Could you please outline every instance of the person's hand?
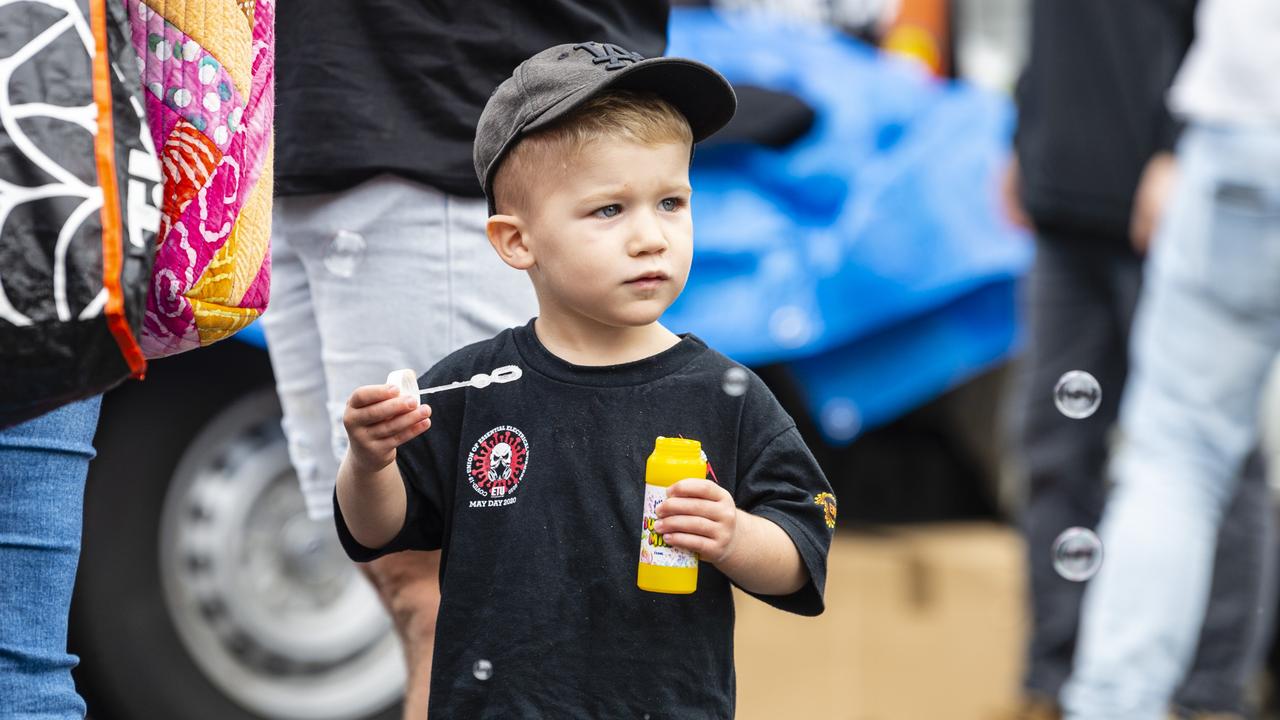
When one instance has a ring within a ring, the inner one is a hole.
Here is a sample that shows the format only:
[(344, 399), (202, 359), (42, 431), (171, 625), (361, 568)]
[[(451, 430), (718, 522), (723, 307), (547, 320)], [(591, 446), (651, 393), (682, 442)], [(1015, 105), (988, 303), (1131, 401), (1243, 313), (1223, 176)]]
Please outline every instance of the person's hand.
[(430, 426), (431, 408), (427, 405), (418, 403), (417, 398), (401, 396), (397, 388), (386, 385), (370, 385), (356, 388), (348, 400), (343, 416), (343, 421), (349, 440), (348, 454), (353, 470), (365, 474), (378, 472), (394, 462), (398, 446), (427, 430)]
[(1154, 154), (1145, 167), (1134, 198), (1130, 227), (1131, 244), (1139, 254), (1144, 254), (1149, 250), (1153, 235), (1162, 215), (1176, 178), (1177, 170), (1175, 155), (1167, 151)]
[(1001, 179), (1001, 202), (1005, 216), (1015, 226), (1029, 231), (1034, 229), (1032, 223), (1023, 206), (1020, 193), (1021, 180), (1020, 175), (1020, 167), (1016, 154), (1011, 154)]
[(704, 479), (684, 479), (668, 487), (667, 499), (658, 505), (656, 512), (659, 519), (654, 528), (670, 546), (698, 553), (702, 559), (714, 564), (724, 561), (732, 552), (736, 535), (738, 510), (729, 492), (714, 482)]

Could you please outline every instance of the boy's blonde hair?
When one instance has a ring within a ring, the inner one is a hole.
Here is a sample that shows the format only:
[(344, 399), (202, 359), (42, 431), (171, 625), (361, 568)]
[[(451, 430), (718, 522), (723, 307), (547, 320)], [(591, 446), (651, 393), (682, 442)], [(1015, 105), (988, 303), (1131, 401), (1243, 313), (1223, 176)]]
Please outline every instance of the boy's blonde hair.
[(670, 103), (651, 92), (616, 90), (596, 96), (552, 126), (537, 131), (521, 139), (502, 161), (493, 179), (494, 205), (500, 214), (528, 210), (529, 189), (554, 166), (563, 170), (571, 160), (592, 143), (604, 139), (620, 139), (650, 145), (682, 142), (692, 146), (692, 132), (686, 117)]

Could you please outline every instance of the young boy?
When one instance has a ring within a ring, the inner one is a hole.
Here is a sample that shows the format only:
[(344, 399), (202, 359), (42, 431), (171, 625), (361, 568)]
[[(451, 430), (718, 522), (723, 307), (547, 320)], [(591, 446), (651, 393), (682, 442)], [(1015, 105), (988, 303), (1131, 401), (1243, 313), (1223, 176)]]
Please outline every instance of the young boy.
[[(685, 59), (644, 59), (615, 45), (556, 45), (524, 62), (493, 94), (479, 122), (475, 148), (476, 170), (490, 203), (489, 240), (504, 262), (529, 272), (541, 309), (534, 321), (453, 353), (419, 380), (422, 387), (438, 386), (514, 364), (523, 371), (519, 379), (433, 395), (433, 409), (382, 385), (357, 388), (343, 416), (351, 444), (339, 474), (334, 513), (347, 554), (359, 562), (405, 549), (442, 549), (440, 606), (430, 698), (432, 718), (727, 718), (734, 712), (732, 583), (779, 608), (806, 615), (820, 614), (835, 503), (829, 485), (787, 414), (758, 379), (692, 335), (676, 336), (657, 321), (685, 285), (693, 253), (688, 169), (692, 145), (724, 125), (735, 110), (733, 91), (716, 71)], [(670, 546), (700, 554), (698, 590), (690, 595), (651, 594), (636, 587), (647, 459), (659, 435), (700, 440), (715, 479), (685, 479), (670, 487), (654, 528)]]

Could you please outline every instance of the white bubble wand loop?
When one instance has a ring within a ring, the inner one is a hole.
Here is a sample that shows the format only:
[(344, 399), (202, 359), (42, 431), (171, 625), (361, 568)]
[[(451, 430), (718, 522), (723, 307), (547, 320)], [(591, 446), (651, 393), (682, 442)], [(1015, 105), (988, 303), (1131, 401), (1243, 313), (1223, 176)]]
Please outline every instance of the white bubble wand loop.
[(468, 380), (451, 383), (420, 390), (417, 383), (417, 377), (413, 369), (402, 369), (391, 372), (387, 378), (387, 384), (397, 387), (401, 396), (416, 398), (438, 392), (466, 387), (481, 389), (486, 387), (493, 383), (507, 383), (518, 379), (523, 375), (520, 367), (512, 365), (497, 368), (490, 373), (479, 373), (473, 376)]

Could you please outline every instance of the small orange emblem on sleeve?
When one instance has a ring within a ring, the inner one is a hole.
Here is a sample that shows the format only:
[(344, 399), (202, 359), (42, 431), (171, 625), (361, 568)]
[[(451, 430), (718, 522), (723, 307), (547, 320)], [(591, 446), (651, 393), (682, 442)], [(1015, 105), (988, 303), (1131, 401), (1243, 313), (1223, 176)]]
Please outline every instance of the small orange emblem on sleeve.
[(814, 504), (823, 507), (825, 523), (829, 529), (834, 529), (836, 524), (837, 512), (837, 504), (835, 496), (831, 493), (823, 492), (814, 497)]

